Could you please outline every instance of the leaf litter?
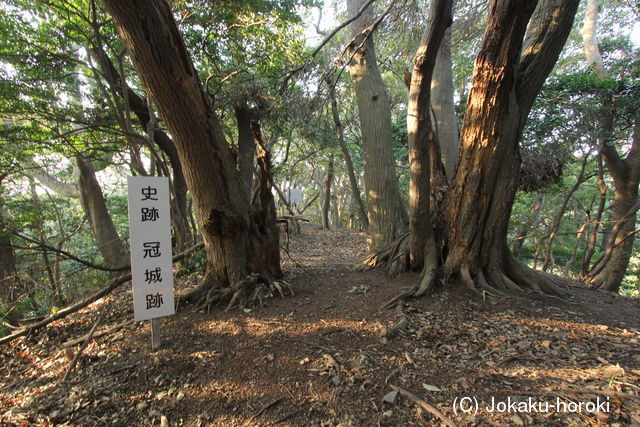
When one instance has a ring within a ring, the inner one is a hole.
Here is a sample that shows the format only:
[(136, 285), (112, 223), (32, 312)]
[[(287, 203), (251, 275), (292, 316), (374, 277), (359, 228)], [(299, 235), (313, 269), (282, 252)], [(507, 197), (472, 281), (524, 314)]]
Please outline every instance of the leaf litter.
[[(301, 234), (291, 236), (289, 255), (283, 254), (283, 267), (296, 296), (267, 300), (264, 306), (245, 311), (203, 313), (186, 310), (162, 321), (162, 349), (151, 353), (148, 323), (133, 323), (130, 288), (124, 287), (84, 309), (28, 337), (0, 346), (0, 423), (11, 425), (99, 424), (120, 425), (301, 425), (320, 426), (482, 424), (558, 424), (627, 425), (640, 423), (640, 301), (573, 285), (571, 299), (564, 301), (533, 296), (525, 305), (520, 299), (478, 300), (454, 285), (431, 296), (410, 302), (405, 309), (408, 326), (393, 338), (383, 338), (383, 332), (397, 323), (396, 312), (377, 308), (420, 279), (413, 274), (390, 279), (382, 271), (354, 272), (350, 268), (366, 255), (364, 235), (353, 231), (323, 231), (305, 224)], [(61, 381), (87, 333), (96, 322), (99, 311), (104, 313), (99, 329), (78, 358), (77, 363), (67, 382)], [(185, 276), (177, 280), (177, 293), (184, 292), (197, 281)], [(500, 402), (513, 404), (502, 412), (489, 412), (491, 404)], [(479, 408), (453, 405), (466, 397)], [(598, 404), (609, 403), (605, 411), (586, 411)], [(555, 406), (543, 411), (543, 402)]]

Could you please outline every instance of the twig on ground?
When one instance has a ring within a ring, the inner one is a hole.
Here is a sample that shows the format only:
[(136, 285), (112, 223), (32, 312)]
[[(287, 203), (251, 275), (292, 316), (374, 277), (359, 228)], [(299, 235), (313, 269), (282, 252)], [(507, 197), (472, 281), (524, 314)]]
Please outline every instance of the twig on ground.
[(68, 368), (62, 380), (63, 383), (67, 381), (73, 371), (76, 364), (80, 356), (91, 340), (97, 328), (101, 321), (104, 314), (105, 310), (103, 309), (98, 316), (97, 320), (88, 334), (80, 348), (78, 350), (73, 359), (70, 363)]
[(456, 425), (453, 421), (443, 414), (440, 410), (421, 399), (416, 396), (408, 391), (398, 386), (391, 384), (390, 383), (390, 387), (395, 391), (409, 399), (421, 408), (431, 414), (437, 417), (444, 422), (447, 426), (452, 427), (456, 427)]
[(283, 399), (284, 398), (280, 397), (271, 402), (266, 404), (249, 418), (245, 423), (244, 425), (246, 426), (251, 425), (252, 421), (266, 411), (266, 410), (282, 401)]

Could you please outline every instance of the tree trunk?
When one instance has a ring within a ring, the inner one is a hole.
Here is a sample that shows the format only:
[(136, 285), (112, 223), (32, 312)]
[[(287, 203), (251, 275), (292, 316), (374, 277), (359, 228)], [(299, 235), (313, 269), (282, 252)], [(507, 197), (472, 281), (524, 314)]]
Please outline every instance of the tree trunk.
[[(16, 300), (15, 289), (18, 282), (15, 253), (11, 241), (11, 235), (8, 229), (6, 216), (1, 198), (0, 200), (0, 307), (7, 306)], [(0, 197), (3, 195), (0, 192)]]
[[(541, 0), (532, 18), (537, 2), (524, 2), (512, 0), (492, 0), (483, 42), (475, 64), (472, 87), (461, 134), (461, 146), (458, 166), (446, 202), (446, 227), (449, 251), (445, 264), (445, 277), (459, 276), (471, 288), (499, 292), (495, 289), (519, 289), (519, 285), (532, 287), (556, 294), (564, 294), (556, 286), (515, 259), (506, 246), (507, 227), (515, 194), (520, 163), (518, 143), (526, 118), (536, 96), (558, 57), (570, 30), (579, 0)], [(523, 38), (528, 24), (530, 29), (523, 43)]]
[(432, 217), (430, 202), (431, 196), (431, 178), (435, 168), (440, 162), (438, 142), (431, 116), (431, 83), (437, 55), (446, 30), (452, 23), (452, 2), (448, 0), (434, 2), (431, 12), (430, 24), (425, 31), (413, 61), (407, 111), (407, 121), (410, 174), (410, 191), (409, 262), (412, 269), (421, 269), (425, 264), (425, 256), (430, 261), (426, 267), (433, 272), (437, 266), (438, 257), (434, 250), (437, 246), (435, 242), (436, 238), (430, 220), (424, 220)]
[[(128, 49), (146, 90), (153, 100), (173, 137), (188, 186), (192, 196), (195, 212), (201, 228), (207, 257), (207, 270), (201, 286), (188, 297), (195, 302), (213, 288), (223, 288), (239, 283), (255, 268), (259, 268), (264, 264), (250, 259), (251, 254), (257, 256), (256, 252), (249, 249), (251, 224), (249, 201), (245, 196), (231, 148), (226, 141), (208, 97), (202, 89), (198, 76), (181, 37), (169, 6), (163, 0), (105, 0), (107, 8), (116, 21), (119, 32)], [(279, 259), (271, 258), (267, 261), (271, 270), (279, 270)], [(275, 218), (269, 218), (265, 226), (275, 227)]]
[(326, 175), (324, 185), (324, 191), (322, 209), (322, 228), (327, 230), (330, 229), (330, 217), (331, 195), (331, 188), (333, 180), (334, 174), (334, 156), (330, 155), (329, 162), (327, 166)]
[(89, 222), (97, 245), (105, 261), (106, 265), (110, 268), (121, 268), (130, 264), (129, 254), (117, 232), (115, 226), (107, 209), (105, 200), (99, 184), (95, 176), (95, 172), (90, 162), (79, 154), (75, 157), (78, 168), (78, 175), (77, 180), (80, 193), (81, 203), (87, 216)]
[(237, 123), (238, 137), (237, 148), (238, 146), (237, 162), (237, 166), (242, 184), (245, 189), (247, 195), (251, 195), (254, 173), (254, 161), (256, 150), (256, 146), (251, 128), (251, 122), (254, 118), (251, 110), (245, 105), (236, 105), (234, 110)]
[(331, 103), (332, 115), (336, 129), (337, 139), (343, 155), (349, 179), (349, 181), (354, 203), (356, 206), (361, 225), (363, 230), (368, 230), (369, 222), (367, 215), (362, 199), (351, 156), (345, 141), (344, 134), (344, 128), (340, 119), (334, 83), (327, 73), (326, 81), (329, 91), (329, 95)]
[[(636, 214), (630, 212), (638, 200), (638, 186), (640, 182), (640, 114), (635, 114), (631, 148), (625, 158), (620, 157), (619, 153), (613, 145), (614, 115), (611, 94), (602, 95), (599, 118), (600, 131), (598, 137), (598, 141), (600, 153), (613, 179), (615, 190), (615, 200), (613, 206), (613, 214), (611, 219), (617, 232), (610, 235), (607, 244), (607, 256), (602, 258), (596, 263), (588, 274), (588, 278), (594, 285), (607, 290), (618, 292), (630, 261), (635, 235)], [(600, 79), (610, 78), (609, 74), (604, 67), (596, 39), (596, 33), (598, 10), (599, 4), (598, 0), (588, 0), (586, 10), (584, 22), (581, 32), (583, 39), (585, 54), (588, 64)]]
[(457, 165), (459, 134), (454, 102), (454, 92), (452, 72), (451, 45), (451, 28), (448, 28), (440, 45), (431, 82), (431, 104), (435, 118), (435, 126), (447, 179), (452, 180)]
[[(392, 148), (391, 119), (391, 110), (384, 83), (377, 66), (374, 42), (371, 34), (367, 27), (371, 22), (373, 11), (368, 7), (359, 18), (351, 24), (351, 34), (353, 39), (349, 47), (349, 54), (352, 58), (349, 64), (349, 70), (355, 89), (362, 133), (362, 142), (364, 162), (364, 173), (369, 224), (367, 231), (369, 249), (375, 251), (384, 248), (405, 232), (407, 225), (407, 215), (399, 191)], [(347, 6), (350, 16), (361, 8), (363, 0), (348, 0)]]
[[(187, 195), (188, 190), (179, 157), (174, 143), (170, 136), (156, 125), (156, 121), (152, 111), (145, 100), (129, 87), (124, 76), (120, 75), (113, 63), (100, 44), (96, 43), (91, 47), (91, 51), (99, 66), (105, 79), (111, 88), (114, 95), (119, 94), (121, 98), (125, 100), (130, 110), (135, 114), (141, 127), (146, 130), (152, 142), (156, 144), (167, 156), (173, 172), (172, 183), (173, 196), (172, 205), (172, 221), (177, 249), (182, 250), (194, 244), (194, 236), (191, 232), (188, 224)], [(100, 40), (99, 34), (96, 29), (96, 34)]]

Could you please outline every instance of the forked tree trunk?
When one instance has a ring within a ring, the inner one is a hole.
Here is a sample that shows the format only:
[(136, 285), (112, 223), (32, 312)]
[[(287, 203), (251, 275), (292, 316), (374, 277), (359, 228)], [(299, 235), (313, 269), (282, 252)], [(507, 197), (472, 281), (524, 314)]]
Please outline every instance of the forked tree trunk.
[(77, 154), (76, 161), (78, 168), (78, 175), (77, 179), (81, 202), (91, 227), (97, 245), (106, 263), (109, 268), (119, 268), (126, 267), (130, 263), (128, 250), (125, 247), (117, 232), (114, 224), (106, 206), (106, 202), (100, 186), (95, 176), (95, 172), (93, 166), (90, 161)]
[[(506, 232), (517, 185), (519, 162), (518, 141), (528, 113), (539, 90), (556, 61), (569, 33), (579, 0), (542, 0), (538, 3), (510, 0), (492, 0), (482, 45), (475, 64), (472, 87), (461, 134), (460, 155), (457, 169), (446, 203), (446, 227), (449, 251), (445, 264), (445, 277), (459, 276), (469, 287), (496, 292), (500, 289), (516, 290), (523, 286), (558, 294), (564, 293), (546, 279), (534, 273), (515, 259), (506, 246)], [(528, 23), (530, 31), (522, 43)]]
[[(380, 250), (392, 242), (406, 231), (408, 218), (399, 191), (392, 148), (391, 117), (391, 109), (385, 86), (378, 68), (372, 34), (366, 30), (372, 19), (372, 9), (368, 8), (352, 25), (351, 32), (353, 39), (349, 47), (349, 54), (352, 58), (349, 64), (349, 70), (355, 89), (361, 126), (364, 163), (364, 174), (369, 224), (367, 231), (369, 249), (373, 251)], [(348, 0), (347, 4), (349, 15), (354, 15), (362, 6), (364, 0)]]
[[(612, 145), (614, 122), (612, 99), (610, 95), (603, 95), (601, 102), (599, 120), (600, 129), (598, 140), (600, 153), (613, 179), (615, 190), (615, 197), (611, 220), (617, 233), (612, 233), (607, 242), (606, 254), (592, 267), (586, 279), (598, 287), (615, 292), (618, 292), (631, 258), (635, 236), (636, 212), (631, 213), (638, 199), (638, 186), (640, 182), (640, 115), (636, 115), (634, 125), (631, 148), (625, 158), (621, 157), (616, 148)], [(589, 66), (600, 79), (611, 78), (604, 67), (596, 39), (596, 32), (599, 1), (595, 0), (588, 0), (583, 26), (581, 30), (586, 58)]]
[[(264, 262), (249, 258), (258, 254), (249, 248), (252, 225), (249, 200), (245, 196), (231, 148), (226, 141), (208, 97), (202, 89), (198, 76), (180, 34), (168, 4), (161, 0), (106, 0), (105, 4), (116, 22), (119, 31), (147, 92), (153, 100), (173, 137), (193, 201), (195, 212), (201, 228), (207, 257), (207, 270), (201, 286), (189, 296), (191, 300), (196, 300), (213, 288), (225, 288), (233, 284), (241, 283), (250, 271), (261, 268), (267, 262), (271, 271), (280, 271), (279, 258), (267, 257)], [(275, 227), (275, 220), (269, 219), (265, 226)], [(277, 236), (269, 244), (274, 245)]]

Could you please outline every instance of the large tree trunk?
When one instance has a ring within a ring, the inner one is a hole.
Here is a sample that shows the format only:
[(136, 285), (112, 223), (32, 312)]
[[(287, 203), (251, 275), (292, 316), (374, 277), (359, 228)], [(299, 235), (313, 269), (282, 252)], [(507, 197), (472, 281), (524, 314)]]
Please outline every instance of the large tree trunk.
[[(519, 289), (518, 285), (527, 286), (557, 294), (563, 293), (549, 281), (531, 271), (512, 256), (506, 245), (507, 227), (515, 194), (520, 163), (518, 148), (518, 141), (527, 116), (535, 97), (558, 57), (570, 30), (579, 0), (541, 0), (532, 18), (537, 2), (524, 2), (512, 0), (492, 0), (483, 42), (475, 66), (472, 86), (461, 136), (459, 164), (446, 203), (446, 228), (449, 252), (445, 264), (445, 275), (449, 277), (458, 276), (470, 287), (494, 292), (498, 289)], [(528, 23), (530, 31), (522, 43)]]
[[(225, 140), (217, 118), (207, 96), (202, 89), (198, 76), (181, 37), (169, 6), (163, 0), (105, 0), (107, 7), (116, 22), (122, 38), (125, 43), (148, 94), (152, 97), (174, 140), (192, 198), (195, 210), (202, 232), (208, 262), (205, 278), (197, 291), (190, 295), (191, 300), (199, 298), (213, 287), (223, 288), (241, 282), (251, 270), (250, 263), (249, 237), (251, 226), (249, 202), (242, 187), (231, 148)], [(279, 270), (280, 266), (270, 265), (273, 270)], [(272, 264), (280, 261), (271, 259)]]
[(80, 195), (81, 202), (91, 227), (97, 245), (106, 263), (109, 268), (120, 268), (125, 267), (130, 264), (129, 254), (116, 230), (115, 226), (107, 209), (105, 200), (100, 186), (95, 176), (95, 172), (93, 166), (90, 161), (78, 154), (76, 158), (78, 178), (77, 179)]
[[(364, 170), (369, 226), (367, 231), (369, 250), (376, 251), (382, 249), (406, 231), (407, 225), (407, 215), (399, 191), (392, 148), (391, 119), (390, 103), (385, 90), (385, 86), (377, 66), (374, 42), (370, 31), (365, 31), (371, 22), (373, 12), (370, 7), (351, 25), (352, 42), (349, 47), (349, 55), (353, 57), (349, 65), (349, 70), (355, 89), (362, 133), (362, 142), (364, 162)], [(354, 15), (362, 6), (364, 0), (348, 0), (347, 5), (349, 14)]]
[[(613, 144), (614, 115), (611, 95), (602, 95), (599, 118), (600, 130), (598, 140), (600, 153), (613, 179), (615, 190), (615, 198), (611, 220), (617, 228), (616, 233), (612, 233), (607, 242), (607, 254), (596, 263), (588, 274), (587, 279), (597, 286), (617, 293), (629, 264), (635, 238), (636, 213), (633, 209), (638, 199), (638, 186), (640, 182), (640, 115), (636, 115), (632, 140), (632, 146), (626, 158), (622, 158)], [(603, 64), (596, 38), (597, 17), (599, 4), (598, 0), (588, 0), (583, 26), (581, 30), (586, 58), (589, 66), (600, 79), (611, 78)]]

